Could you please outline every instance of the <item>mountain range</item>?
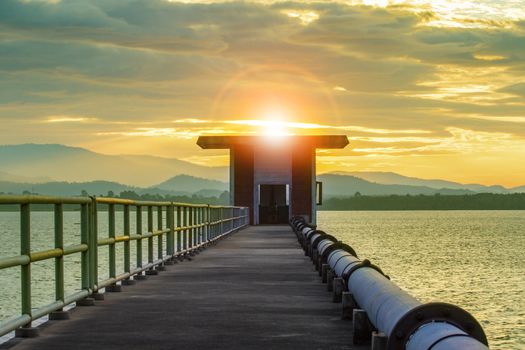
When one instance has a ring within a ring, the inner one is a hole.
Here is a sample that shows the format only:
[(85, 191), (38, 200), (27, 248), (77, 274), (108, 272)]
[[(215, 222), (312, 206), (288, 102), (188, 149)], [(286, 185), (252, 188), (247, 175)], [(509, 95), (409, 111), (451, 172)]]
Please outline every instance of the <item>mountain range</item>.
[[(82, 148), (72, 147), (56, 144), (22, 144), (20, 145), (6, 145), (0, 146), (0, 171), (26, 178), (36, 173), (40, 179), (47, 178), (54, 181), (83, 182), (102, 180), (128, 184), (132, 186), (150, 187), (178, 174), (185, 174), (197, 177), (208, 178), (224, 181), (228, 181), (228, 167), (208, 167), (176, 159), (145, 155), (107, 155), (98, 153)], [(27, 179), (15, 182), (43, 182), (41, 181), (29, 181)]]
[(85, 191), (88, 195), (106, 196), (113, 192), (114, 195), (118, 195), (122, 192), (128, 191), (132, 191), (138, 194), (158, 194), (162, 195), (187, 196), (195, 195), (205, 197), (219, 197), (222, 193), (228, 189), (228, 183), (200, 178), (187, 175), (178, 175), (162, 183), (151, 187), (144, 187), (132, 186), (110, 181), (68, 182), (60, 182), (56, 181), (40, 183), (32, 183), (0, 181), (0, 193), (10, 193), (15, 194), (32, 193), (45, 195), (66, 196), (77, 196)]
[[(94, 195), (106, 194), (111, 191), (117, 194), (123, 191), (133, 191), (139, 194), (147, 193), (156, 194), (218, 196), (223, 192), (228, 190), (228, 167), (209, 167), (171, 158), (142, 155), (104, 155), (86, 149), (55, 144), (0, 145), (0, 192), (9, 193), (21, 193), (25, 192), (66, 196), (80, 194), (83, 190)], [(525, 192), (525, 186), (507, 188), (498, 185), (490, 186), (475, 184), (462, 184), (450, 181), (435, 179), (421, 179), (390, 172), (336, 172), (318, 175), (318, 180), (323, 182), (323, 189), (325, 197), (352, 196), (358, 192), (363, 195), (444, 194), (504, 193)]]
[(500, 185), (487, 186), (478, 184), (463, 184), (446, 180), (434, 179), (423, 179), (405, 176), (391, 172), (334, 172), (335, 175), (353, 176), (362, 179), (380, 184), (391, 185), (423, 186), (438, 189), (447, 188), (445, 189), (468, 190), (479, 193), (498, 193), (521, 192), (525, 191), (525, 186), (523, 186), (512, 188), (506, 188)]

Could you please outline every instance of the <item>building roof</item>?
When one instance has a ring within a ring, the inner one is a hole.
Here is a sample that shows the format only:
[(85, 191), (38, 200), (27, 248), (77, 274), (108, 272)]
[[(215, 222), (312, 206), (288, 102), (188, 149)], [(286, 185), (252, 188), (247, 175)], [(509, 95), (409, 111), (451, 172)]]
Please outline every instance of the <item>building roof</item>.
[[(202, 149), (228, 149), (235, 146), (250, 145), (266, 145), (274, 140), (271, 136), (242, 136), (199, 136), (197, 143)], [(293, 135), (289, 136), (279, 136), (280, 139), (285, 140), (286, 144), (299, 144), (303, 145), (307, 144), (314, 148), (322, 148), (327, 149), (344, 148), (349, 142), (346, 135)]]

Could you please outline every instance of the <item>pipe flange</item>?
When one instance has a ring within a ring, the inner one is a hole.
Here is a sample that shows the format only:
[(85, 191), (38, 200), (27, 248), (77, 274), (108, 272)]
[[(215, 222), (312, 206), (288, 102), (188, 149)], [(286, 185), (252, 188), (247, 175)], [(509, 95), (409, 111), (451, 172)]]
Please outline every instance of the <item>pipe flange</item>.
[(390, 277), (383, 272), (378, 266), (371, 263), (369, 259), (365, 259), (359, 263), (354, 265), (350, 270), (344, 273), (343, 278), (347, 283), (348, 284), (351, 274), (355, 272), (357, 270), (363, 267), (367, 267), (371, 268), (375, 270), (389, 280), (390, 280)]
[(333, 245), (330, 246), (323, 252), (322, 257), (322, 261), (326, 261), (330, 253), (337, 249), (341, 249), (349, 253), (353, 256), (357, 258), (358, 258), (357, 254), (353, 248), (346, 244), (345, 243), (336, 241)]
[(488, 346), (487, 338), (481, 326), (478, 322), (471, 314), (459, 307), (451, 304), (439, 302), (433, 302), (417, 306), (408, 312), (397, 322), (392, 331), (392, 334), (388, 337), (387, 350), (404, 349), (411, 335), (424, 324), (435, 321), (442, 322), (446, 322), (455, 326), (462, 330), (475, 339)]
[(314, 240), (311, 245), (313, 249), (317, 248), (318, 244), (323, 240), (327, 239), (333, 241), (333, 242), (337, 242), (337, 239), (333, 236), (326, 234), (322, 231), (318, 231), (319, 235), (320, 234), (322, 235), (320, 236), (315, 239)]
[(298, 223), (299, 222), (304, 222), (306, 221), (304, 217), (300, 216), (294, 216), (289, 220), (292, 222)]
[(311, 239), (313, 235), (318, 234), (322, 235), (320, 236), (322, 237), (327, 235), (324, 231), (320, 230), (316, 230), (318, 229), (314, 230), (314, 231), (311, 235), (310, 234), (308, 238)]
[(312, 236), (318, 232), (317, 230), (313, 229), (304, 234), (304, 236), (307, 241), (309, 241)]
[(297, 227), (297, 231), (301, 233), (304, 228), (316, 229), (315, 228), (308, 224), (303, 222), (301, 222)]

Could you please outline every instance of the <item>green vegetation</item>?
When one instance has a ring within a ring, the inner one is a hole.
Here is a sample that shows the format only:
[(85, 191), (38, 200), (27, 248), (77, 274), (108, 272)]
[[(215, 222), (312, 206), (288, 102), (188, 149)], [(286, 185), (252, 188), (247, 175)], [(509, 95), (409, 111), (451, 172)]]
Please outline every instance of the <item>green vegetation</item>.
[[(329, 197), (324, 199), (323, 205), (318, 207), (319, 210), (525, 210), (525, 193), (503, 194), (486, 193), (465, 195), (399, 195), (377, 196), (362, 195), (357, 191), (354, 196), (338, 197)], [(116, 194), (111, 191), (104, 195), (98, 195), (98, 197), (107, 197), (149, 201), (169, 201), (185, 203), (204, 203), (214, 205), (229, 205), (229, 191), (224, 191), (218, 196), (204, 196), (196, 194), (191, 195), (167, 195), (146, 193), (140, 194), (134, 191), (127, 190)], [(49, 211), (54, 209), (52, 205), (34, 205), (33, 210)], [(0, 211), (17, 211), (19, 206), (7, 205), (0, 205)], [(65, 206), (65, 210), (78, 210), (78, 206)], [(92, 195), (83, 190), (78, 196), (87, 196)], [(105, 206), (101, 204), (100, 209), (104, 210)], [(32, 194), (28, 191), (23, 194)]]
[(172, 195), (150, 194), (149, 193), (139, 194), (133, 191), (123, 191), (115, 198), (122, 198), (135, 200), (156, 201), (169, 201), (185, 203), (204, 203), (214, 205), (229, 205), (229, 191), (223, 191), (218, 197), (214, 196), (203, 196), (195, 194), (191, 195)]
[(462, 195), (442, 195), (438, 194), (430, 196), (426, 195), (411, 195), (365, 196), (357, 192), (353, 197), (334, 197), (325, 199), (319, 210), (525, 210), (525, 193), (503, 194), (484, 193), (480, 194)]
[[(139, 194), (134, 191), (122, 191), (119, 195), (115, 195), (111, 190), (105, 195), (99, 195), (96, 197), (106, 197), (127, 199), (149, 201), (166, 201), (184, 203), (206, 204), (215, 205), (229, 205), (229, 192), (227, 191), (222, 192), (219, 197), (211, 196), (203, 196), (195, 194), (190, 196), (186, 195), (172, 195), (150, 194)], [(53, 205), (43, 204), (32, 205), (32, 211), (53, 211)], [(19, 206), (17, 205), (0, 205), (0, 211), (19, 211)], [(70, 211), (79, 210), (79, 205), (65, 205), (63, 210)], [(78, 195), (85, 197), (91, 195), (87, 191), (83, 190)], [(106, 205), (99, 205), (100, 210), (105, 210)], [(31, 193), (26, 190), (23, 195), (30, 195)], [(122, 209), (118, 205), (117, 210)], [(34, 196), (39, 194), (33, 193)]]

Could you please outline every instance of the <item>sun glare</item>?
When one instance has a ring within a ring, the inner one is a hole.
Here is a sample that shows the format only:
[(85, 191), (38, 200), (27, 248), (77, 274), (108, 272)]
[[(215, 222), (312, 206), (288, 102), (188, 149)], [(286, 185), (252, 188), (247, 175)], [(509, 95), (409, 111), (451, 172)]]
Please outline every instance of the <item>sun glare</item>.
[(266, 111), (263, 115), (262, 126), (261, 133), (268, 137), (280, 137), (285, 136), (290, 134), (288, 130), (286, 121), (287, 117), (286, 113), (281, 109), (274, 109)]
[(265, 136), (270, 137), (280, 137), (290, 135), (290, 133), (287, 128), (285, 122), (278, 120), (265, 120), (263, 124), (261, 133)]

